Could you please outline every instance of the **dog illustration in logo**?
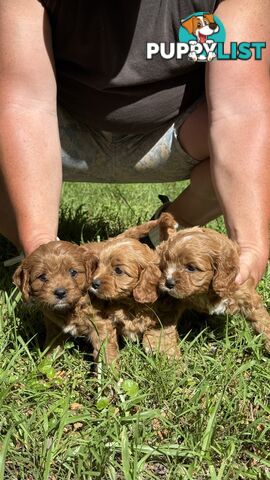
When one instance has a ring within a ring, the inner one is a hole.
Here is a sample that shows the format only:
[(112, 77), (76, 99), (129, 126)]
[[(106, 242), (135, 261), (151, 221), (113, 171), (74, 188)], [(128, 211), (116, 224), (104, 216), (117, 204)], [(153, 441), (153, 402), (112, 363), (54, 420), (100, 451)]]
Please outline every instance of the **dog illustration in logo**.
[[(219, 27), (216, 22), (213, 14), (207, 13), (202, 14), (204, 15), (193, 16), (186, 20), (181, 20), (181, 25), (192, 35), (196, 37), (196, 41), (191, 40), (188, 44), (192, 45), (208, 43), (210, 45), (214, 41), (208, 38), (208, 37), (219, 31)], [(211, 50), (206, 57), (202, 55), (197, 55), (195, 51), (191, 51), (188, 56), (192, 60), (195, 62), (199, 60), (204, 61), (212, 61), (217, 55)]]

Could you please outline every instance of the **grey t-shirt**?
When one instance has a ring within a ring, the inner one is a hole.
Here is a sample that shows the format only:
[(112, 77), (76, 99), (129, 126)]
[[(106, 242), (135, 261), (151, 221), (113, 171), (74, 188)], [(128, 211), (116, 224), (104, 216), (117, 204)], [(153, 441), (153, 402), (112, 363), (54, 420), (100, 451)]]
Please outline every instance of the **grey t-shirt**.
[(204, 64), (192, 64), (187, 58), (180, 60), (176, 58), (169, 60), (156, 56), (151, 60), (146, 59), (146, 42), (177, 42), (180, 20), (195, 12), (204, 11), (212, 13), (218, 1), (214, 0), (101, 0), (39, 0), (47, 10), (51, 24), (58, 88), (58, 100), (69, 112), (95, 129), (126, 133), (141, 133), (153, 130), (168, 122), (172, 122), (176, 116), (194, 102), (204, 92)]

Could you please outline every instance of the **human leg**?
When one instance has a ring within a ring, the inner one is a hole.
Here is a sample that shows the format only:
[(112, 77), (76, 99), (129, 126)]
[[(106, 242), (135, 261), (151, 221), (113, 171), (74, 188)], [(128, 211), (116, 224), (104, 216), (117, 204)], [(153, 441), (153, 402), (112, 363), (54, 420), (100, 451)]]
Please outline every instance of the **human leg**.
[(206, 102), (201, 102), (197, 107), (187, 118), (178, 131), (178, 139), (183, 149), (193, 158), (200, 162), (192, 169), (190, 176), (190, 183), (186, 189), (168, 206), (167, 211), (173, 214), (175, 218), (181, 225), (186, 226), (202, 225), (212, 220), (221, 214), (221, 210), (217, 200), (214, 188), (212, 183), (209, 154), (208, 141), (208, 119)]
[(203, 225), (221, 215), (221, 210), (216, 197), (212, 184), (210, 169), (210, 160), (208, 159), (202, 161), (192, 170), (191, 174), (190, 183), (186, 189), (172, 202), (166, 210), (174, 216), (174, 217), (181, 226), (188, 227), (198, 225)]

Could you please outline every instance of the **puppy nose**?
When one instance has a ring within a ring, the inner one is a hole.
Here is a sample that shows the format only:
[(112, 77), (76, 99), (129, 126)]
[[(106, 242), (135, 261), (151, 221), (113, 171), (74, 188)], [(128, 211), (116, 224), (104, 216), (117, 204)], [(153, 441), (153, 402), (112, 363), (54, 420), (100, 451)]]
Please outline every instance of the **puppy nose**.
[(95, 289), (98, 289), (99, 288), (101, 284), (101, 280), (99, 279), (93, 279), (92, 283), (92, 287)]
[(210, 23), (209, 26), (210, 29), (215, 30), (217, 28), (217, 24), (215, 23)]
[(66, 289), (64, 288), (58, 288), (54, 290), (54, 293), (57, 298), (60, 299), (64, 298), (66, 295)]
[(175, 282), (173, 278), (167, 278), (165, 284), (165, 286), (169, 289), (173, 289), (175, 286)]

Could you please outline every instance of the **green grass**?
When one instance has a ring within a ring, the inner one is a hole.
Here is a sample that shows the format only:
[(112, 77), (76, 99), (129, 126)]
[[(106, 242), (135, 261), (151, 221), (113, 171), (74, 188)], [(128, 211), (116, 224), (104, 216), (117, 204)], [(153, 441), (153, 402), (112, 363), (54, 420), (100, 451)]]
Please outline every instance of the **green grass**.
[[(241, 317), (221, 318), (209, 325), (197, 318), (193, 320), (195, 325), (192, 334), (183, 334), (181, 338), (182, 360), (173, 362), (161, 356), (146, 356), (139, 345), (127, 343), (121, 351), (121, 368), (118, 373), (105, 367), (97, 374), (93, 373), (89, 346), (80, 342), (68, 342), (62, 357), (46, 359), (40, 347), (44, 333), (39, 313), (22, 304), (20, 296), (11, 283), (12, 270), (1, 268), (0, 331), (0, 480), (74, 480), (142, 480), (146, 479), (177, 480), (213, 480), (270, 479), (270, 361), (264, 351), (262, 339), (252, 333)], [(148, 219), (159, 204), (157, 193), (168, 193), (173, 197), (180, 191), (177, 184), (124, 186), (65, 184), (61, 212), (60, 238), (68, 240), (83, 241), (111, 236), (131, 225)], [(269, 273), (259, 286), (266, 303), (270, 304)], [(14, 251), (11, 245), (1, 238), (2, 259), (13, 255)], [(224, 228), (221, 220), (211, 225), (219, 230)]]

